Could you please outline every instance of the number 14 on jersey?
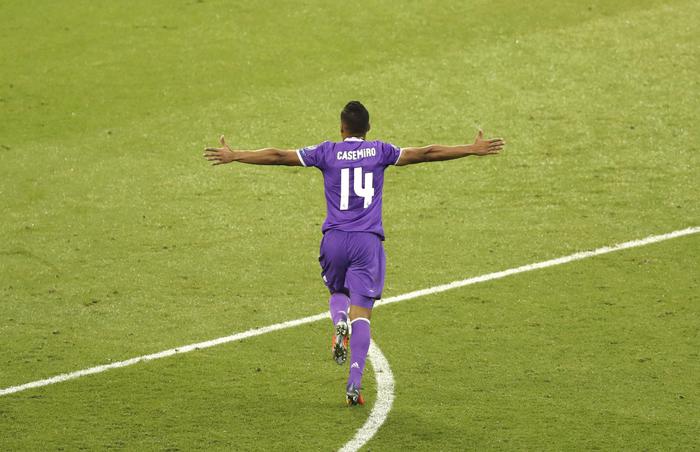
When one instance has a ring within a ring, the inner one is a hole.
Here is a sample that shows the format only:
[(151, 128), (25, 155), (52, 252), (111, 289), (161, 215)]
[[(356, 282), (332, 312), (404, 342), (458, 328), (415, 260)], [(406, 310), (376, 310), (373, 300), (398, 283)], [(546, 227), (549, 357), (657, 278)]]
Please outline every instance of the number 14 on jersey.
[[(373, 172), (363, 173), (362, 167), (358, 167), (354, 168), (353, 179), (353, 190), (356, 195), (364, 198), (364, 208), (366, 209), (371, 203), (374, 195), (373, 180)], [(350, 186), (350, 168), (343, 168), (341, 171), (341, 185), (340, 210), (348, 210), (349, 206)]]

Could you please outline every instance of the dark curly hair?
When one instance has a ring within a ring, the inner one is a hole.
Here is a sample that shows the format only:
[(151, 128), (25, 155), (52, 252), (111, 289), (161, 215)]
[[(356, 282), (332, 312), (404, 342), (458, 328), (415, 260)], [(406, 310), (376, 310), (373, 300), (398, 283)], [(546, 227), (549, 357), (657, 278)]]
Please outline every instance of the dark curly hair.
[(347, 131), (353, 134), (364, 135), (370, 130), (369, 113), (362, 103), (358, 101), (350, 101), (345, 106), (340, 115), (341, 122), (343, 123)]

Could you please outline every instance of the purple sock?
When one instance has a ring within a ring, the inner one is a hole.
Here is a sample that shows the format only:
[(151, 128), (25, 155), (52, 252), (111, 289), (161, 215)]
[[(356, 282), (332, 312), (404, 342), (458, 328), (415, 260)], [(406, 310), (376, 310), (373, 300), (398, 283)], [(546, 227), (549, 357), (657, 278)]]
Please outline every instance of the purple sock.
[(370, 343), (370, 323), (368, 319), (362, 318), (357, 318), (351, 322), (351, 329), (352, 333), (350, 339), (350, 368), (348, 380), (348, 387), (353, 383), (357, 389), (361, 387), (361, 382), (368, 350)]
[(339, 321), (343, 320), (347, 320), (348, 316), (348, 311), (350, 300), (348, 296), (342, 293), (333, 293), (330, 297), (329, 301), (329, 305), (330, 315), (334, 325), (336, 325)]

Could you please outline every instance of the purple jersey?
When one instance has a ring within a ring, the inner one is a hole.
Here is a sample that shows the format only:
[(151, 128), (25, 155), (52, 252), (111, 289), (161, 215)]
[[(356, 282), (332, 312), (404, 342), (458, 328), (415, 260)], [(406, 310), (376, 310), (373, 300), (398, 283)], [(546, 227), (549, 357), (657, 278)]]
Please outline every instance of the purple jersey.
[(323, 232), (333, 229), (349, 232), (367, 232), (376, 233), (383, 241), (384, 235), (382, 223), (382, 194), (384, 170), (398, 161), (401, 152), (399, 148), (391, 144), (380, 141), (368, 141), (352, 137), (342, 142), (324, 142), (316, 146), (305, 147), (297, 151), (301, 163), (308, 167), (316, 167), (322, 171), (324, 178), (324, 185), (327, 208), (327, 216), (322, 228)]

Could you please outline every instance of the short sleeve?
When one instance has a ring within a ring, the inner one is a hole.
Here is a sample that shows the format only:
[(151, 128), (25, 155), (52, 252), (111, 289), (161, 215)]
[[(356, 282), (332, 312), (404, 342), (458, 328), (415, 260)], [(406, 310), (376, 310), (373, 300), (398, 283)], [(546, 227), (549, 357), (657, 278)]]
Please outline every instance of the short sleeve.
[(303, 166), (308, 167), (317, 167), (321, 168), (323, 165), (323, 149), (325, 142), (320, 144), (304, 147), (297, 150), (297, 154)]
[(401, 149), (398, 147), (390, 143), (382, 143), (382, 163), (385, 165), (395, 165), (400, 157), (401, 153)]

